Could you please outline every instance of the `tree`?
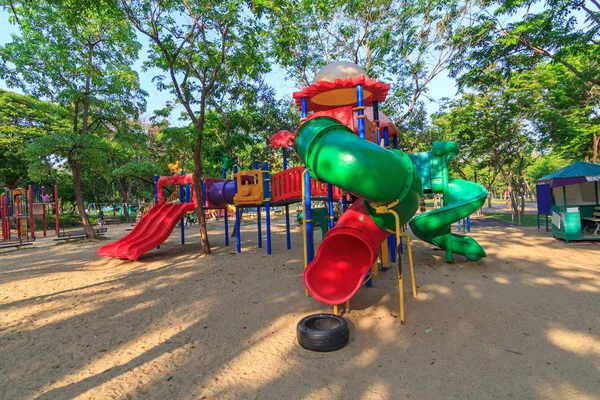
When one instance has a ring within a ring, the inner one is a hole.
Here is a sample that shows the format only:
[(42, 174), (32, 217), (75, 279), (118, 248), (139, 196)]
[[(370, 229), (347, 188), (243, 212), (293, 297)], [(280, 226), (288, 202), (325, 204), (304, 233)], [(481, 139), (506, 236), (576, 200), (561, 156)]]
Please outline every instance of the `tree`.
[(324, 2), (317, 0), (302, 0), (290, 2), (285, 2), (271, 14), (273, 29), (272, 41), (274, 57), (299, 84), (307, 86), (312, 76), (323, 66), (335, 60), (348, 59), (361, 66), (371, 75), (392, 84), (392, 89), (384, 108), (387, 115), (395, 119), (397, 125), (402, 124), (419, 105), (420, 100), (435, 77), (445, 70), (451, 60), (469, 44), (469, 35), (456, 36), (469, 25), (470, 2), (439, 0), (336, 0)]
[(33, 141), (54, 132), (65, 132), (69, 130), (68, 114), (61, 108), (49, 103), (38, 100), (30, 96), (18, 94), (6, 91), (0, 89), (0, 182), (10, 188), (15, 188), (19, 180), (27, 177), (28, 169), (30, 165), (34, 168), (39, 167), (39, 163), (27, 159), (27, 148), (32, 145)]
[[(543, 150), (551, 148), (561, 153), (565, 158), (575, 161), (583, 159), (597, 162), (600, 143), (600, 86), (580, 79), (574, 75), (563, 65), (554, 63), (542, 63), (532, 70), (528, 71), (523, 71), (514, 75), (513, 86), (522, 99), (522, 106), (528, 110), (529, 118), (540, 139), (539, 143)], [(591, 60), (585, 55), (566, 58), (570, 64), (581, 68), (585, 65), (596, 62)]]
[[(478, 22), (461, 31), (458, 37), (465, 36), (472, 40), (472, 46), (462, 48), (452, 63), (452, 75), (457, 76), (463, 73), (460, 80), (463, 85), (473, 84), (490, 66), (501, 69), (506, 77), (515, 72), (530, 69), (542, 61), (551, 62), (562, 66), (580, 80), (600, 86), (599, 70), (600, 66), (600, 4), (597, 0), (591, 0), (591, 5), (585, 0), (565, 0), (529, 1), (497, 0), (492, 2), (486, 1), (478, 1), (479, 9), (475, 14)], [(592, 62), (582, 65), (575, 65), (568, 59), (586, 53)], [(542, 8), (539, 12), (532, 11)], [(508, 18), (508, 23), (503, 22)]]
[(565, 160), (556, 154), (547, 154), (538, 156), (535, 160), (526, 170), (527, 177), (533, 182), (537, 181), (540, 178), (556, 171), (560, 169), (569, 165), (569, 161)]
[[(109, 153), (110, 181), (114, 182), (119, 196), (119, 201), (123, 204), (129, 204), (133, 198), (132, 196), (135, 188), (139, 186), (140, 192), (144, 192), (143, 187), (152, 187), (153, 183), (152, 177), (159, 169), (155, 161), (151, 156), (148, 145), (148, 138), (138, 122), (126, 121), (114, 126), (114, 132), (110, 138), (111, 150)], [(126, 220), (130, 222), (130, 217), (128, 207), (123, 207), (123, 215)], [(141, 187), (137, 184), (142, 183)]]
[(92, 167), (102, 160), (97, 159), (108, 147), (103, 137), (107, 121), (134, 119), (145, 106), (144, 93), (140, 90), (137, 73), (130, 68), (141, 46), (136, 42), (134, 32), (119, 10), (106, 1), (102, 7), (87, 8), (74, 1), (63, 1), (60, 6), (44, 2), (0, 0), (0, 5), (13, 12), (12, 22), (19, 25), (19, 34), (12, 37), (12, 42), (0, 47), (0, 75), (10, 87), (19, 87), (26, 93), (61, 105), (70, 112), (71, 128), (68, 132), (56, 132), (35, 142), (34, 152), (41, 157), (51, 154), (66, 161), (73, 176), (74, 192), (78, 211), (87, 236), (93, 238), (94, 232), (86, 213), (82, 188), (82, 167), (86, 162)]
[(514, 216), (523, 215), (526, 184), (524, 171), (529, 162), (534, 143), (531, 135), (526, 128), (527, 112), (521, 107), (521, 98), (511, 86), (511, 82), (503, 79), (498, 71), (491, 70), (485, 76), (476, 93), (465, 94), (459, 99), (450, 103), (447, 111), (434, 119), (434, 123), (447, 134), (448, 139), (457, 141), (462, 150), (458, 162), (471, 163), (476, 171), (487, 171), (479, 176), (485, 177), (484, 182), (490, 192), (499, 174), (505, 179), (507, 197), (507, 207), (511, 208)]
[(177, 102), (182, 105), (191, 124), (190, 134), (193, 144), (194, 174), (194, 185), (198, 202), (198, 212), (203, 254), (210, 254), (210, 249), (202, 200), (201, 179), (204, 171), (202, 154), (206, 125), (207, 111), (224, 99), (217, 96), (219, 88), (235, 78), (250, 82), (259, 79), (269, 68), (264, 52), (265, 30), (259, 14), (255, 16), (252, 11), (261, 11), (243, 1), (194, 1), (190, 0), (172, 1), (143, 0), (129, 1), (119, 0), (119, 4), (137, 30), (151, 40), (151, 48), (146, 66), (159, 68), (167, 74), (155, 77), (158, 88), (171, 90)]

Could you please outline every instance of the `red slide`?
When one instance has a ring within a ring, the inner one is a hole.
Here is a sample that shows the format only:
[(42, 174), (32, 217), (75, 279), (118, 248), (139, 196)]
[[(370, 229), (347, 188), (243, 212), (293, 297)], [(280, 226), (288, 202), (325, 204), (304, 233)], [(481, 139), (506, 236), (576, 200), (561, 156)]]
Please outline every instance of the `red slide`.
[(360, 287), (366, 275), (373, 263), (377, 260), (380, 245), (390, 234), (377, 226), (366, 210), (362, 200), (357, 200), (341, 217), (333, 229), (329, 231), (319, 247), (315, 258), (308, 266), (303, 275), (305, 286), (313, 297), (320, 302), (331, 305), (341, 304), (350, 299)]
[(98, 251), (98, 256), (103, 256), (133, 260), (137, 260), (144, 253), (158, 246), (168, 238), (176, 225), (187, 212), (192, 212), (195, 208), (193, 201), (186, 203), (164, 203), (156, 205), (138, 222), (130, 233), (124, 237), (110, 244), (101, 247)]

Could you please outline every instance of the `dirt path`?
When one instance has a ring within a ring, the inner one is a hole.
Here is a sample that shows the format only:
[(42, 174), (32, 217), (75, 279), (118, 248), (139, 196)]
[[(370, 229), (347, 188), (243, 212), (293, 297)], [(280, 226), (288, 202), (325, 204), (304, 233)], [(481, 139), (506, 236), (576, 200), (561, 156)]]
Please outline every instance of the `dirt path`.
[[(295, 325), (302, 316), (328, 309), (306, 296), (301, 282), (302, 264), (301, 233), (294, 229), (292, 250), (286, 250), (282, 219), (277, 219), (274, 228), (273, 255), (268, 257), (263, 249), (256, 249), (255, 226), (243, 227), (243, 254), (235, 254), (234, 247), (224, 248), (221, 226), (211, 225), (212, 257), (199, 257), (197, 227), (188, 228), (189, 244), (179, 245), (177, 230), (165, 245), (134, 262), (98, 259), (95, 252), (105, 242), (56, 244), (50, 239), (37, 241), (33, 249), (0, 252), (0, 399), (111, 399), (115, 398), (198, 399), (510, 399), (599, 399), (600, 388), (600, 244), (566, 244), (546, 236), (545, 232), (527, 228), (481, 227), (471, 233), (488, 250), (488, 257), (480, 262), (446, 264), (442, 253), (415, 239), (414, 248), (419, 296), (414, 300), (407, 291), (407, 324), (399, 325), (395, 271), (380, 274), (372, 289), (361, 289), (351, 303), (352, 311), (346, 315), (351, 325), (351, 343), (343, 350), (327, 354), (307, 352), (296, 345)], [(124, 233), (124, 227), (108, 227), (113, 239)]]

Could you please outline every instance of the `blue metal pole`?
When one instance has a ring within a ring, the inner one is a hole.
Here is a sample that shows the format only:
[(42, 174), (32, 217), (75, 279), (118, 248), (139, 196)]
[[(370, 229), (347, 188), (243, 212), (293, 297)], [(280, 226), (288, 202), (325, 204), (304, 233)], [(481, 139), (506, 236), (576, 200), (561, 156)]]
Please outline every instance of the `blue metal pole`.
[[(181, 221), (181, 245), (185, 244), (185, 231), (184, 227), (185, 219), (186, 218), (182, 217), (180, 223)], [(184, 185), (180, 183), (179, 187), (180, 197), (180, 203), (184, 204), (185, 200), (185, 192)], [(180, 176), (183, 176), (183, 170), (180, 171)]]
[(390, 235), (387, 240), (388, 240), (388, 247), (390, 252), (390, 256), (391, 262), (396, 262), (396, 239), (395, 235)]
[(393, 137), (393, 147), (394, 149), (398, 149), (398, 137), (399, 136), (395, 135)]
[(385, 148), (389, 148), (390, 143), (389, 142), (389, 129), (388, 127), (384, 127), (384, 146)]
[(308, 113), (307, 102), (307, 101), (306, 97), (305, 97), (301, 99), (301, 116), (302, 118), (306, 118)]
[(344, 191), (342, 198), (342, 208), (343, 212), (346, 212), (348, 207), (347, 196), (347, 195)]
[(546, 221), (546, 230), (548, 233), (549, 229), (549, 226), (548, 221), (549, 223), (548, 218), (548, 214), (546, 214), (545, 223)]
[[(257, 212), (257, 227), (258, 233), (257, 231), (258, 239), (258, 248), (262, 248), (262, 236), (261, 215), (261, 209), (260, 204), (257, 204), (257, 208), (256, 206)], [(257, 170), (259, 169), (259, 165), (258, 161), (254, 161), (254, 169)]]
[(305, 192), (305, 203), (306, 207), (303, 211), (305, 215), (306, 221), (306, 233), (307, 253), (307, 259), (308, 263), (312, 262), (313, 258), (314, 251), (313, 236), (313, 230), (311, 206), (310, 179), (310, 174), (304, 174)]
[[(224, 222), (225, 242), (225, 246), (229, 246), (228, 222), (228, 207), (226, 206), (224, 210)], [(224, 168), (222, 168), (222, 179), (226, 179), (227, 177), (227, 170)]]
[[(236, 249), (237, 253), (241, 253), (241, 245), (240, 224), (240, 216), (239, 207), (235, 206), (236, 212), (236, 219), (235, 223), (236, 235)], [(238, 171), (238, 167), (234, 165), (233, 170), (234, 176), (236, 176), (237, 176)], [(237, 194), (237, 179), (234, 177), (234, 184), (235, 194)]]
[(357, 103), (358, 109), (357, 113), (358, 129), (358, 134), (363, 140), (365, 137), (365, 125), (364, 108), (363, 89), (362, 85), (357, 85), (356, 88)]
[[(285, 205), (285, 214), (286, 230), (286, 234), (287, 250), (291, 249), (291, 237), (290, 226), (289, 209), (289, 205)], [(283, 153), (283, 170), (287, 170), (287, 151), (285, 147), (282, 147)]]
[(541, 214), (537, 213), (537, 229), (540, 229), (540, 215)]
[(380, 129), (379, 114), (378, 103), (379, 102), (375, 101), (372, 104), (373, 110), (373, 114), (374, 122), (376, 123), (377, 137), (377, 145), (380, 145), (381, 141), (381, 133)]
[(470, 228), (471, 222), (470, 216), (467, 216), (467, 232), (470, 232)]
[(333, 185), (328, 183), (327, 187), (328, 191), (327, 195), (328, 197), (328, 204), (329, 224), (329, 228), (333, 228), (335, 224), (334, 217), (333, 193)]
[(155, 205), (158, 204), (158, 190), (157, 185), (159, 178), (159, 176), (158, 175), (154, 175), (154, 199)]
[(207, 202), (207, 190), (206, 185), (204, 180), (201, 181), (201, 185), (203, 196), (203, 206), (206, 206)]
[(270, 214), (270, 176), (268, 168), (268, 163), (269, 162), (265, 161), (263, 167), (265, 175), (265, 198), (266, 228), (266, 232), (267, 238), (266, 236), (267, 246), (267, 255), (271, 255), (271, 237)]

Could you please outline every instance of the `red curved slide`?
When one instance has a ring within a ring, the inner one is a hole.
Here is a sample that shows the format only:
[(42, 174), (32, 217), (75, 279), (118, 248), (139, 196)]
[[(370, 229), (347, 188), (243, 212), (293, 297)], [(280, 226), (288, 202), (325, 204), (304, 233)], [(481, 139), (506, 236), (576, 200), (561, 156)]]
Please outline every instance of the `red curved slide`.
[(305, 286), (314, 298), (323, 303), (333, 305), (341, 304), (350, 299), (360, 287), (367, 273), (377, 258), (380, 245), (390, 234), (377, 226), (366, 210), (363, 200), (358, 200), (343, 214), (333, 229), (330, 230), (319, 247), (315, 258), (308, 266), (303, 275)]
[(186, 203), (163, 203), (155, 206), (138, 222), (130, 233), (124, 237), (110, 244), (101, 247), (98, 251), (98, 256), (103, 256), (133, 260), (137, 260), (144, 253), (158, 246), (168, 238), (176, 225), (187, 212), (192, 212), (195, 208), (193, 201)]

